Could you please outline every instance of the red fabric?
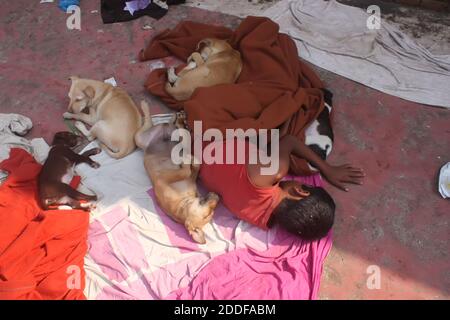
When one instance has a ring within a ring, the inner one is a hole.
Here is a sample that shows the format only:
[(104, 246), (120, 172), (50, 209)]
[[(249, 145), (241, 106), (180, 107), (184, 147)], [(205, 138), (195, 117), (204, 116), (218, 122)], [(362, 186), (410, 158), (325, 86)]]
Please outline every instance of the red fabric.
[(77, 189), (81, 181), (81, 177), (77, 175), (74, 175), (70, 183), (69, 184), (72, 188)]
[[(37, 200), (37, 178), (42, 166), (35, 162), (34, 158), (24, 150), (15, 148), (10, 150), (10, 158), (0, 163), (0, 169), (10, 172), (8, 178), (0, 187), (0, 299), (86, 299), (83, 293), (85, 275), (83, 266), (85, 254), (87, 250), (87, 231), (90, 213), (78, 210), (68, 210), (62, 211), (56, 210), (44, 211), (40, 209)], [(79, 278), (79, 286), (75, 277)]]
[[(166, 69), (157, 69), (151, 72), (146, 83), (146, 88), (154, 95), (160, 97), (170, 108), (186, 110), (188, 124), (192, 129), (194, 120), (202, 120), (203, 130), (216, 127), (223, 132), (227, 129), (270, 129), (277, 128), (284, 123), (288, 123), (288, 133), (293, 135), (304, 141), (304, 130), (317, 117), (324, 107), (322, 88), (323, 84), (313, 70), (298, 58), (296, 45), (289, 36), (279, 33), (279, 26), (268, 18), (258, 17), (246, 17), (235, 31), (223, 27), (191, 22), (182, 22), (174, 30), (167, 30), (157, 35), (140, 55), (141, 60), (155, 59), (173, 55), (185, 61), (196, 48), (198, 42), (207, 37), (227, 39), (234, 48), (240, 51), (243, 63), (243, 69), (236, 84), (229, 84), (197, 89), (189, 100), (180, 103), (167, 94), (164, 87), (167, 80)], [(292, 157), (290, 168), (293, 173), (299, 175), (312, 174), (305, 159)]]
[[(215, 192), (219, 195), (222, 203), (234, 214), (241, 219), (259, 227), (264, 229), (268, 229), (267, 225), (273, 211), (280, 202), (281, 191), (278, 185), (267, 188), (262, 188), (254, 185), (249, 179), (246, 163), (249, 163), (249, 152), (257, 153), (257, 147), (242, 140), (234, 140), (236, 143), (228, 144), (229, 140), (225, 141), (212, 142), (207, 148), (211, 148), (211, 154), (215, 157), (214, 147), (217, 150), (222, 150), (223, 158), (222, 163), (218, 163), (206, 164), (204, 158), (200, 170), (199, 175), (204, 185), (208, 191)], [(246, 151), (244, 164), (238, 164), (237, 152), (239, 143), (244, 145)], [(233, 161), (226, 161), (226, 155), (234, 151), (234, 157)], [(205, 148), (204, 154), (209, 154), (209, 151)], [(233, 162), (230, 164), (225, 162)]]
[[(81, 181), (81, 177), (76, 175), (72, 177), (72, 179), (69, 184), (72, 188), (77, 189)], [(53, 210), (54, 209), (56, 209), (60, 206), (58, 205), (50, 205), (49, 208)], [(85, 203), (87, 201), (83, 200), (80, 200), (81, 203)]]

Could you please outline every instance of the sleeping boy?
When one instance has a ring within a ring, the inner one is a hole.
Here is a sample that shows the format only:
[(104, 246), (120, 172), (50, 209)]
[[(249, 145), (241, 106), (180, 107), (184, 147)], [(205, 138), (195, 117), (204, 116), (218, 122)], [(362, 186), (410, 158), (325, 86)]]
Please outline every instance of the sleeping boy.
[[(361, 184), (365, 175), (362, 169), (354, 167), (348, 164), (336, 166), (330, 165), (294, 136), (286, 135), (279, 140), (279, 168), (276, 173), (269, 175), (261, 174), (261, 169), (267, 166), (258, 161), (251, 165), (248, 160), (250, 152), (257, 152), (257, 147), (245, 140), (235, 139), (235, 143), (230, 144), (225, 141), (210, 142), (216, 144), (213, 149), (222, 151), (225, 156), (229, 152), (236, 152), (238, 143), (245, 143), (246, 159), (244, 164), (216, 163), (208, 164), (203, 162), (200, 167), (199, 175), (207, 189), (220, 195), (223, 204), (239, 218), (266, 230), (276, 223), (289, 232), (299, 236), (306, 240), (314, 240), (326, 236), (333, 225), (334, 219), (335, 203), (329, 194), (322, 188), (303, 185), (296, 181), (281, 181), (289, 172), (290, 156), (296, 156), (304, 159), (317, 168), (330, 183), (347, 192), (346, 183)], [(234, 147), (234, 151), (229, 149)]]

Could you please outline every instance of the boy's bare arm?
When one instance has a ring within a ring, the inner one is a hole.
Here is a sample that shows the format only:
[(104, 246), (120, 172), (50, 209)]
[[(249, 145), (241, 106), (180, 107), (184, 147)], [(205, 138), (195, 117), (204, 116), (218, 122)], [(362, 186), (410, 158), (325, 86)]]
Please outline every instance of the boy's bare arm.
[(362, 181), (365, 175), (362, 169), (354, 167), (349, 164), (334, 166), (329, 164), (323, 160), (305, 144), (292, 135), (285, 135), (280, 141), (280, 169), (282, 168), (281, 163), (285, 162), (285, 158), (289, 159), (291, 154), (304, 159), (316, 167), (325, 177), (333, 185), (345, 191), (349, 191), (345, 184), (347, 183), (358, 184), (362, 184)]
[(345, 191), (349, 191), (345, 185), (346, 183), (361, 184), (365, 175), (362, 169), (354, 167), (349, 164), (336, 166), (332, 166), (322, 159), (306, 145), (293, 135), (287, 135), (280, 139), (279, 148), (279, 167), (278, 172), (272, 175), (261, 175), (261, 167), (266, 167), (269, 165), (255, 164), (249, 164), (247, 167), (249, 177), (254, 184), (261, 187), (268, 187), (275, 184), (288, 174), (290, 161), (290, 156), (293, 155), (304, 159), (316, 167), (331, 184)]

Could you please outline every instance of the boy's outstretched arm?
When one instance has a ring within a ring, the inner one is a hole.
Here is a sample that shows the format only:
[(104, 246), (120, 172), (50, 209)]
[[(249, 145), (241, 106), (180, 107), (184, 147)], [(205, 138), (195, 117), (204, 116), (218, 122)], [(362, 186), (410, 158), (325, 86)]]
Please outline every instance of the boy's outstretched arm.
[(362, 169), (353, 166), (349, 164), (334, 166), (329, 164), (321, 158), (306, 145), (293, 135), (287, 135), (280, 139), (280, 170), (286, 170), (286, 160), (290, 162), (290, 156), (291, 154), (304, 159), (316, 167), (329, 182), (335, 186), (345, 191), (349, 191), (345, 184), (348, 183), (357, 184), (361, 185), (365, 175)]
[(282, 178), (288, 174), (290, 162), (290, 156), (293, 155), (304, 159), (316, 167), (329, 182), (335, 186), (345, 191), (349, 191), (345, 185), (346, 183), (361, 184), (365, 175), (362, 169), (354, 167), (349, 164), (336, 166), (332, 166), (322, 159), (306, 145), (293, 135), (286, 135), (281, 138), (279, 144), (279, 171), (272, 175), (261, 175), (261, 167), (266, 167), (269, 165), (255, 164), (249, 164), (247, 167), (249, 177), (254, 184), (261, 187), (266, 187), (271, 186), (279, 182)]

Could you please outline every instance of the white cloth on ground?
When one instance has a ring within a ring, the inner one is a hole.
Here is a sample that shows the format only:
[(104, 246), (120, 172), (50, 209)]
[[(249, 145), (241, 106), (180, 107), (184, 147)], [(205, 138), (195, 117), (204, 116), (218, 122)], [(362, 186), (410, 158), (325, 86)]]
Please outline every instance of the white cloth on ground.
[[(42, 164), (46, 159), (50, 148), (43, 138), (35, 138), (30, 141), (22, 137), (24, 135), (32, 128), (32, 121), (27, 117), (17, 114), (6, 114), (0, 113), (0, 162), (9, 158), (9, 153), (11, 148), (21, 148), (33, 155), (37, 162)], [(0, 184), (6, 179), (7, 173), (0, 170)]]
[(385, 20), (381, 19), (380, 28), (371, 30), (367, 27), (367, 21), (370, 15), (362, 9), (341, 4), (333, 0), (328, 1), (318, 0), (283, 0), (267, 10), (263, 14), (278, 23), (281, 31), (292, 37), (296, 43), (300, 57), (320, 67), (383, 92), (389, 94), (419, 103), (450, 108), (450, 54), (442, 55), (434, 55)]

